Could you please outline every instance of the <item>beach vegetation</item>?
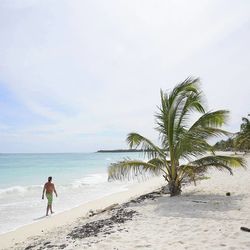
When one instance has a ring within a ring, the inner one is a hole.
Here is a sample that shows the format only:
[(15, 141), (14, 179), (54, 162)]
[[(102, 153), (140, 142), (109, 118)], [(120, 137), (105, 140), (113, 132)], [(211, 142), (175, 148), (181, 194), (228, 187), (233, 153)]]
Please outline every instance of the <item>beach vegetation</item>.
[(235, 151), (235, 138), (231, 138), (231, 137), (226, 140), (221, 140), (215, 143), (213, 147), (214, 150), (219, 151)]
[(221, 140), (215, 143), (213, 147), (215, 149), (213, 150), (222, 151), (238, 151), (242, 152), (242, 151), (246, 153), (250, 151), (250, 120), (246, 117), (242, 117), (242, 123), (240, 126), (240, 131), (232, 134), (227, 140)]
[(158, 175), (162, 174), (168, 184), (168, 188), (171, 196), (179, 195), (184, 183), (191, 180), (195, 182), (203, 176), (209, 169), (214, 168), (220, 170), (226, 170), (233, 174), (232, 167), (246, 166), (243, 158), (235, 156), (216, 155), (208, 141), (213, 137), (228, 135), (229, 133), (221, 128), (226, 122), (230, 112), (226, 110), (206, 111), (204, 96), (200, 88), (200, 83), (199, 78), (192, 78), (190, 77), (177, 85), (169, 92), (160, 91), (160, 104), (155, 115), (156, 123), (156, 129), (159, 134), (159, 145), (157, 145), (147, 138), (138, 133), (133, 132), (127, 135), (127, 142), (130, 148), (139, 148), (143, 150), (147, 161), (126, 159), (111, 164), (108, 170), (109, 180), (121, 180), (141, 175)]
[[(250, 121), (247, 117), (243, 117), (242, 119), (242, 123), (240, 127), (240, 131), (238, 132), (236, 137), (235, 140), (235, 146), (237, 150), (248, 152), (250, 149)], [(250, 116), (249, 114), (248, 116)]]

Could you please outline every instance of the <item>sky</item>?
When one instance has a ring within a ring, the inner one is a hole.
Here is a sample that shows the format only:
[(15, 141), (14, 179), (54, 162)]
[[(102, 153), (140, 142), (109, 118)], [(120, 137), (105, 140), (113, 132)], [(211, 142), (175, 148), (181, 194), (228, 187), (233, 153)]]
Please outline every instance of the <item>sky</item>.
[(205, 93), (207, 110), (230, 109), (230, 120), (225, 128), (234, 133), (239, 130), (242, 117), (250, 113), (250, 84), (249, 79), (250, 57), (250, 0), (150, 0), (70, 0), (0, 0), (0, 153), (71, 152), (91, 152), (101, 149), (109, 149), (126, 148), (126, 135), (130, 132), (137, 132), (157, 142), (158, 135), (155, 130), (155, 113), (160, 101), (160, 88), (167, 92), (189, 76), (200, 77), (202, 89)]

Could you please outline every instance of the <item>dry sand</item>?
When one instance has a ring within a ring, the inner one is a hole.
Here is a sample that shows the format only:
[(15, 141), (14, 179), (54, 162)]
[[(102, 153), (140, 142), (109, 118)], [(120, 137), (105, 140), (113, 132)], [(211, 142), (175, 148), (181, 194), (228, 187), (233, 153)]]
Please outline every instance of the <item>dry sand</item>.
[[(123, 203), (130, 199), (158, 188), (164, 183), (157, 178), (141, 184), (136, 185), (128, 191), (113, 195), (68, 211), (0, 236), (0, 249), (15, 249), (108, 249), (227, 249), (250, 249), (250, 232), (244, 232), (239, 228), (243, 226), (250, 229), (250, 160), (248, 156), (248, 170), (236, 169), (233, 176), (223, 172), (213, 171), (208, 175), (212, 178), (198, 182), (197, 186), (190, 185), (183, 188), (182, 196), (171, 198), (167, 195), (145, 200), (141, 202), (137, 201), (118, 206), (114, 209), (86, 218), (87, 212), (91, 209), (95, 210), (109, 206), (115, 203)], [(100, 227), (100, 232), (94, 232), (95, 235), (80, 239), (84, 234), (79, 234), (80, 229), (88, 229), (91, 236), (91, 226)], [(76, 237), (68, 236), (75, 230), (79, 232)], [(226, 196), (226, 192), (230, 192), (231, 196)], [(122, 217), (128, 220), (121, 221)], [(101, 227), (102, 223), (106, 225)]]

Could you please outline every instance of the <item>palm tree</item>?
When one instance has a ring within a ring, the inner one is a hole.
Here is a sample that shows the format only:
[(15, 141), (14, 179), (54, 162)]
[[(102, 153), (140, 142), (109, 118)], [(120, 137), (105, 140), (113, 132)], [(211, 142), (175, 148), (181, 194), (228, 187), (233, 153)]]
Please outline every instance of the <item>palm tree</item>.
[[(242, 150), (242, 149), (246, 151), (250, 149), (250, 122), (248, 118), (244, 117), (243, 116), (242, 121), (241, 128), (239, 133), (237, 134), (236, 139), (236, 148)], [(249, 113), (248, 116), (250, 116)]]
[[(155, 145), (153, 142), (137, 133), (129, 133), (126, 139), (131, 149), (141, 147), (149, 159), (148, 161), (134, 160), (127, 159), (111, 164), (108, 169), (109, 179), (122, 179), (141, 174), (149, 173), (155, 175), (162, 173), (168, 185), (171, 196), (180, 195), (182, 185), (185, 180), (190, 179), (194, 181), (211, 167), (221, 170), (227, 169), (232, 175), (232, 167), (241, 166), (245, 166), (245, 160), (239, 157), (226, 156), (211, 154), (207, 156), (207, 151), (213, 151), (207, 140), (214, 136), (227, 135), (229, 133), (219, 128), (226, 122), (229, 112), (225, 110), (210, 111), (206, 113), (203, 103), (203, 95), (199, 87), (199, 78), (189, 78), (179, 84), (169, 93), (161, 91), (161, 102), (158, 113), (156, 115), (156, 130), (159, 132), (160, 146)], [(193, 112), (200, 114), (198, 119), (192, 123), (189, 118)]]

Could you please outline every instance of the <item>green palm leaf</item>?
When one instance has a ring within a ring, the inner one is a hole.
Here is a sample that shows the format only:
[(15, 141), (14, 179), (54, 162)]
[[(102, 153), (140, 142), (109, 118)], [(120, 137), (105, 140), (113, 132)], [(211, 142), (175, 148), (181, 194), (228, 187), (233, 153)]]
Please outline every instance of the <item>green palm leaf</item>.
[(129, 133), (126, 140), (130, 148), (137, 148), (140, 146), (141, 148), (148, 157), (149, 158), (160, 156), (164, 157), (165, 159), (166, 153), (152, 142), (148, 139), (144, 137), (137, 133)]
[(125, 161), (120, 161), (116, 163), (112, 163), (109, 167), (108, 170), (109, 180), (121, 180), (134, 178), (134, 177), (139, 175), (142, 176), (146, 174), (153, 175), (159, 175), (161, 171), (160, 167), (149, 162), (138, 161), (132, 160), (123, 160)]
[(191, 126), (190, 130), (197, 127), (219, 127), (223, 125), (227, 122), (229, 113), (229, 111), (225, 110), (217, 110), (219, 111), (209, 112), (208, 112), (203, 115)]
[(204, 172), (208, 170), (209, 168), (213, 167), (219, 170), (223, 170), (225, 169), (229, 171), (232, 175), (232, 168), (239, 167), (246, 167), (246, 160), (240, 157), (225, 156), (219, 155), (214, 155), (212, 156), (207, 156), (197, 160), (190, 162), (190, 165), (192, 165), (195, 171)]

